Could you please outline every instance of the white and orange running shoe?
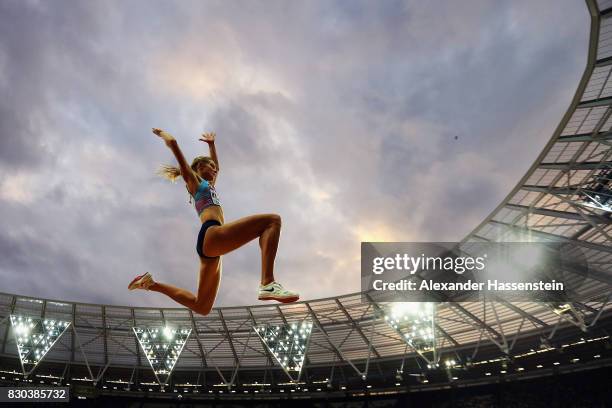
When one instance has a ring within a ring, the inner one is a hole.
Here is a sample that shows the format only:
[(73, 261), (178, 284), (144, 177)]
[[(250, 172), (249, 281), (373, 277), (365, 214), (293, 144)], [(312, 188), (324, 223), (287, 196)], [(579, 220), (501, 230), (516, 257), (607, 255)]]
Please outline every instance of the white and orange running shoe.
[(299, 294), (297, 293), (283, 288), (282, 285), (276, 282), (272, 282), (266, 285), (260, 285), (258, 299), (261, 300), (275, 300), (282, 303), (290, 303), (299, 300)]
[(154, 283), (152, 276), (149, 272), (145, 272), (147, 273), (138, 276), (132, 280), (128, 286), (129, 291), (130, 290), (141, 289), (149, 290), (149, 287)]

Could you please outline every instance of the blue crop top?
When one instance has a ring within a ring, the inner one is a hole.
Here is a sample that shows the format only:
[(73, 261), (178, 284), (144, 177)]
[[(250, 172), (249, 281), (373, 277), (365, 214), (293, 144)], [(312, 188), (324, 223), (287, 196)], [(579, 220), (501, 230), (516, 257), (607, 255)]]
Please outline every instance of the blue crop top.
[(195, 202), (195, 208), (199, 216), (207, 207), (214, 205), (220, 206), (221, 204), (214, 186), (210, 184), (207, 180), (202, 180), (194, 196)]

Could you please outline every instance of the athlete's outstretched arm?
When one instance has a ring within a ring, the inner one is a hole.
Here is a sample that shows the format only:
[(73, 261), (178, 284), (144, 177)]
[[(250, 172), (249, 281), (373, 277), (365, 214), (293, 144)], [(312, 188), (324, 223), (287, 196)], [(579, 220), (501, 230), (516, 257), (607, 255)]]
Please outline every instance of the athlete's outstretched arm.
[(152, 128), (153, 133), (162, 138), (173, 153), (178, 162), (181, 171), (181, 175), (186, 183), (187, 184), (187, 188), (192, 195), (197, 191), (198, 185), (197, 177), (195, 175), (193, 171), (185, 159), (181, 151), (175, 138), (167, 132), (157, 128)]
[[(215, 132), (209, 132), (207, 133), (203, 133), (201, 138), (199, 140), (207, 143), (209, 147), (210, 156), (214, 162), (216, 166), (217, 175), (218, 175), (220, 168), (217, 154), (215, 146), (215, 140), (216, 136)], [(214, 180), (213, 185), (216, 180), (216, 175)]]

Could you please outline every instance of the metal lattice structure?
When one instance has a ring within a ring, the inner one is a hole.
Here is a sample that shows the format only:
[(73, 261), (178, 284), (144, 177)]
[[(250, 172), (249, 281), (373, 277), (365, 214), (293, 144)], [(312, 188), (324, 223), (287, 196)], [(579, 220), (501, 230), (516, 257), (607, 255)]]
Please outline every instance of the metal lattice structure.
[[(71, 321), (70, 328), (47, 354), (35, 373), (66, 383), (77, 381), (106, 388), (113, 385), (132, 390), (155, 386), (151, 370), (132, 328), (170, 323), (192, 329), (174, 369), (172, 383), (174, 387), (207, 389), (273, 385), (281, 386), (289, 379), (253, 329), (261, 325), (289, 325), (307, 320), (313, 324), (301, 379), (306, 384), (347, 384), (353, 379), (401, 378), (402, 374), (427, 370), (417, 352), (411, 349), (398, 331), (386, 324), (382, 305), (359, 293), (286, 305), (264, 305), (216, 308), (207, 316), (199, 316), (184, 308), (148, 308), (64, 302), (30, 298), (12, 294), (0, 294), (0, 371), (16, 375), (19, 371), (17, 347), (10, 330), (9, 315), (16, 314)], [(462, 245), (478, 242), (504, 241), (521, 237), (574, 243), (588, 254), (590, 271), (574, 270), (568, 271), (586, 280), (582, 286), (590, 295), (587, 301), (561, 305), (541, 303), (475, 302), (438, 304), (435, 322), (435, 346), (447, 368), (459, 365), (467, 369), (485, 360), (511, 362), (528, 355), (533, 347), (549, 350), (572, 338), (605, 339), (597, 330), (600, 322), (610, 322), (612, 275), (612, 219), (608, 210), (587, 205), (592, 193), (605, 194), (612, 179), (612, 0), (586, 0), (592, 23), (587, 66), (568, 110), (543, 151), (524, 177), (496, 209), (462, 241)]]

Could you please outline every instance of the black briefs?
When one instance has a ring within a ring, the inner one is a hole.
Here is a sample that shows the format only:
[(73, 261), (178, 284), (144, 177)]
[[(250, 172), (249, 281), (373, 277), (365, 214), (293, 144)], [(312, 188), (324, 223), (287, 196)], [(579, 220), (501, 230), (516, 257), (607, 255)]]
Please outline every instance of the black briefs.
[(222, 224), (216, 220), (206, 220), (202, 225), (198, 235), (196, 250), (200, 257), (211, 259), (218, 258), (216, 257), (210, 257), (205, 255), (203, 249), (204, 240), (207, 229), (214, 225), (218, 226)]

